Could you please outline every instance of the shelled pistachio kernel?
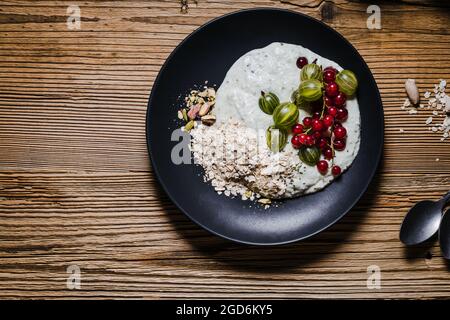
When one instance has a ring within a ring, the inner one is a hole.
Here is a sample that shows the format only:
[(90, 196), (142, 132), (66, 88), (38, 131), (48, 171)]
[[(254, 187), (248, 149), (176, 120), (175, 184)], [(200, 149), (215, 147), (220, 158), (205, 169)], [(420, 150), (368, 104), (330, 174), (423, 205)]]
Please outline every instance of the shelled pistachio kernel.
[(202, 123), (205, 125), (209, 126), (213, 125), (216, 121), (216, 117), (214, 115), (208, 114), (202, 117), (201, 118)]
[(189, 120), (188, 117), (186, 109), (183, 108), (181, 112), (182, 112), (182, 116), (183, 120), (187, 122)]
[(194, 120), (191, 120), (185, 125), (184, 129), (186, 132), (190, 132), (193, 127), (194, 129), (195, 122)]

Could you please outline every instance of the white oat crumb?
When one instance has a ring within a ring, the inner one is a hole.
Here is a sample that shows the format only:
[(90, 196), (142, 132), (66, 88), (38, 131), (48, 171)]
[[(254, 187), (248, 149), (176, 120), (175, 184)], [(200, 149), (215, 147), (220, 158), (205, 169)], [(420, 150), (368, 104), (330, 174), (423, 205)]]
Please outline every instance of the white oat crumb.
[(407, 98), (406, 98), (403, 104), (403, 108), (411, 106), (411, 103), (409, 99)]
[[(439, 83), (434, 85), (434, 89), (424, 93), (424, 97), (429, 100), (418, 106), (421, 108), (431, 109), (431, 115), (425, 121), (429, 131), (442, 134), (440, 140), (444, 141), (448, 139), (450, 134), (450, 96), (446, 94), (446, 90), (447, 80), (440, 80)], [(416, 110), (408, 108), (408, 112), (411, 114), (416, 114)], [(407, 105), (406, 100), (404, 105)], [(404, 109), (406, 107), (401, 107)]]

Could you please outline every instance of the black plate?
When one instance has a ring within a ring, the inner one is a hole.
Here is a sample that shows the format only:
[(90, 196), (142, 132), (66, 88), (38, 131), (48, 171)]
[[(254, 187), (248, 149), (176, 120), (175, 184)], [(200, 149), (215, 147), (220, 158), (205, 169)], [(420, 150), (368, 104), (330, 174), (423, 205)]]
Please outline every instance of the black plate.
[[(323, 230), (337, 221), (355, 205), (367, 188), (374, 175), (382, 153), (384, 124), (382, 104), (375, 80), (363, 59), (352, 45), (338, 33), (323, 23), (305, 15), (286, 10), (268, 9), (254, 9), (236, 12), (211, 21), (187, 37), (172, 53), (163, 66), (154, 84), (147, 109), (147, 135), (148, 147), (154, 170), (162, 186), (173, 202), (191, 219), (209, 231), (225, 238), (243, 243), (263, 245), (288, 243), (306, 238)], [(221, 84), (228, 70), (237, 59), (248, 51), (268, 45), (273, 42), (283, 42), (302, 45), (356, 73), (360, 83), (358, 95), (361, 112), (361, 143), (360, 150), (353, 164), (342, 177), (318, 193), (282, 202), (279, 206), (265, 210), (256, 205), (236, 199), (232, 199), (217, 194), (209, 184), (203, 182), (200, 167), (193, 165), (175, 165), (171, 160), (171, 150), (178, 142), (171, 142), (171, 132), (182, 124), (175, 117), (180, 103), (178, 95), (188, 93), (191, 88), (208, 80), (210, 84)]]

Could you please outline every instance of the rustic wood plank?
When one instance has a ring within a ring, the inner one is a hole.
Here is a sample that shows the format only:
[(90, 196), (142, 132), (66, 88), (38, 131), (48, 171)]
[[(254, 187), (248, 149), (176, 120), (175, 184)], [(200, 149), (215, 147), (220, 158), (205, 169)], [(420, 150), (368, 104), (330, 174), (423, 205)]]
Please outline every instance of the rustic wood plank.
[[(450, 12), (447, 4), (430, 0), (423, 2), (411, 0), (393, 4), (382, 3), (382, 30), (366, 29), (367, 3), (350, 1), (200, 0), (189, 8), (188, 14), (181, 13), (179, 1), (3, 1), (0, 7), (0, 298), (104, 298), (108, 297), (191, 298), (448, 298), (450, 289), (449, 264), (443, 260), (436, 242), (407, 250), (398, 242), (398, 228), (405, 212), (416, 201), (428, 198), (436, 199), (450, 188), (450, 147), (425, 128), (425, 112), (413, 116), (400, 109), (404, 97), (403, 84), (406, 78), (416, 78), (422, 94), (442, 78), (450, 80), (450, 55), (447, 50), (450, 39)], [(145, 116), (147, 100), (155, 77), (165, 59), (180, 41), (204, 22), (233, 10), (269, 6), (298, 10), (322, 20), (336, 29), (351, 41), (366, 60), (378, 83), (385, 110), (386, 140), (384, 158), (377, 177), (359, 204), (339, 223), (312, 239), (290, 246), (262, 248), (237, 245), (208, 234), (183, 216), (160, 189), (150, 167), (145, 144)], [(66, 28), (66, 7), (76, 2), (82, 9), (82, 30), (71, 31)], [(82, 272), (82, 290), (66, 289), (66, 267), (72, 264), (80, 265)], [(382, 272), (382, 289), (368, 291), (366, 268), (372, 264), (380, 265)]]
[[(259, 248), (237, 245), (208, 234), (184, 217), (159, 190), (151, 173), (55, 173), (26, 171), (21, 173), (0, 173), (3, 199), (0, 205), (0, 277), (7, 278), (17, 291), (5, 286), (8, 298), (20, 293), (25, 296), (42, 295), (48, 297), (60, 294), (75, 297), (100, 297), (102, 292), (108, 292), (108, 296), (161, 297), (182, 297), (188, 293), (198, 297), (289, 297), (324, 297), (328, 295), (339, 297), (435, 297), (446, 294), (450, 280), (447, 275), (448, 266), (443, 260), (436, 244), (407, 251), (397, 240), (399, 224), (403, 214), (414, 202), (429, 197), (437, 199), (450, 183), (449, 175), (387, 174), (379, 175), (357, 207), (339, 223), (323, 233), (307, 241), (290, 246), (267, 248)], [(82, 291), (72, 292), (64, 289), (65, 268), (71, 264), (81, 265), (85, 287)], [(365, 269), (372, 264), (378, 264), (383, 269), (383, 289), (373, 293), (365, 287)], [(417, 192), (425, 180), (421, 195)], [(421, 284), (412, 292), (410, 287)], [(426, 258), (429, 251), (433, 257)]]

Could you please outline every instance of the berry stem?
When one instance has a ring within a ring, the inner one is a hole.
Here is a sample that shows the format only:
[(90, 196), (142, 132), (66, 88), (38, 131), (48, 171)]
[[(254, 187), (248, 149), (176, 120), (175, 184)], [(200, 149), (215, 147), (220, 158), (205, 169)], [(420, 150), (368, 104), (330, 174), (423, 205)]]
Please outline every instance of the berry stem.
[(331, 129), (331, 139), (330, 137), (331, 144), (332, 156), (331, 163), (333, 167), (334, 164), (335, 153), (334, 144), (334, 132), (333, 134), (334, 128), (334, 123)]
[(325, 101), (323, 98), (323, 103), (322, 110), (321, 114), (320, 119), (323, 119), (324, 114), (326, 106)]

